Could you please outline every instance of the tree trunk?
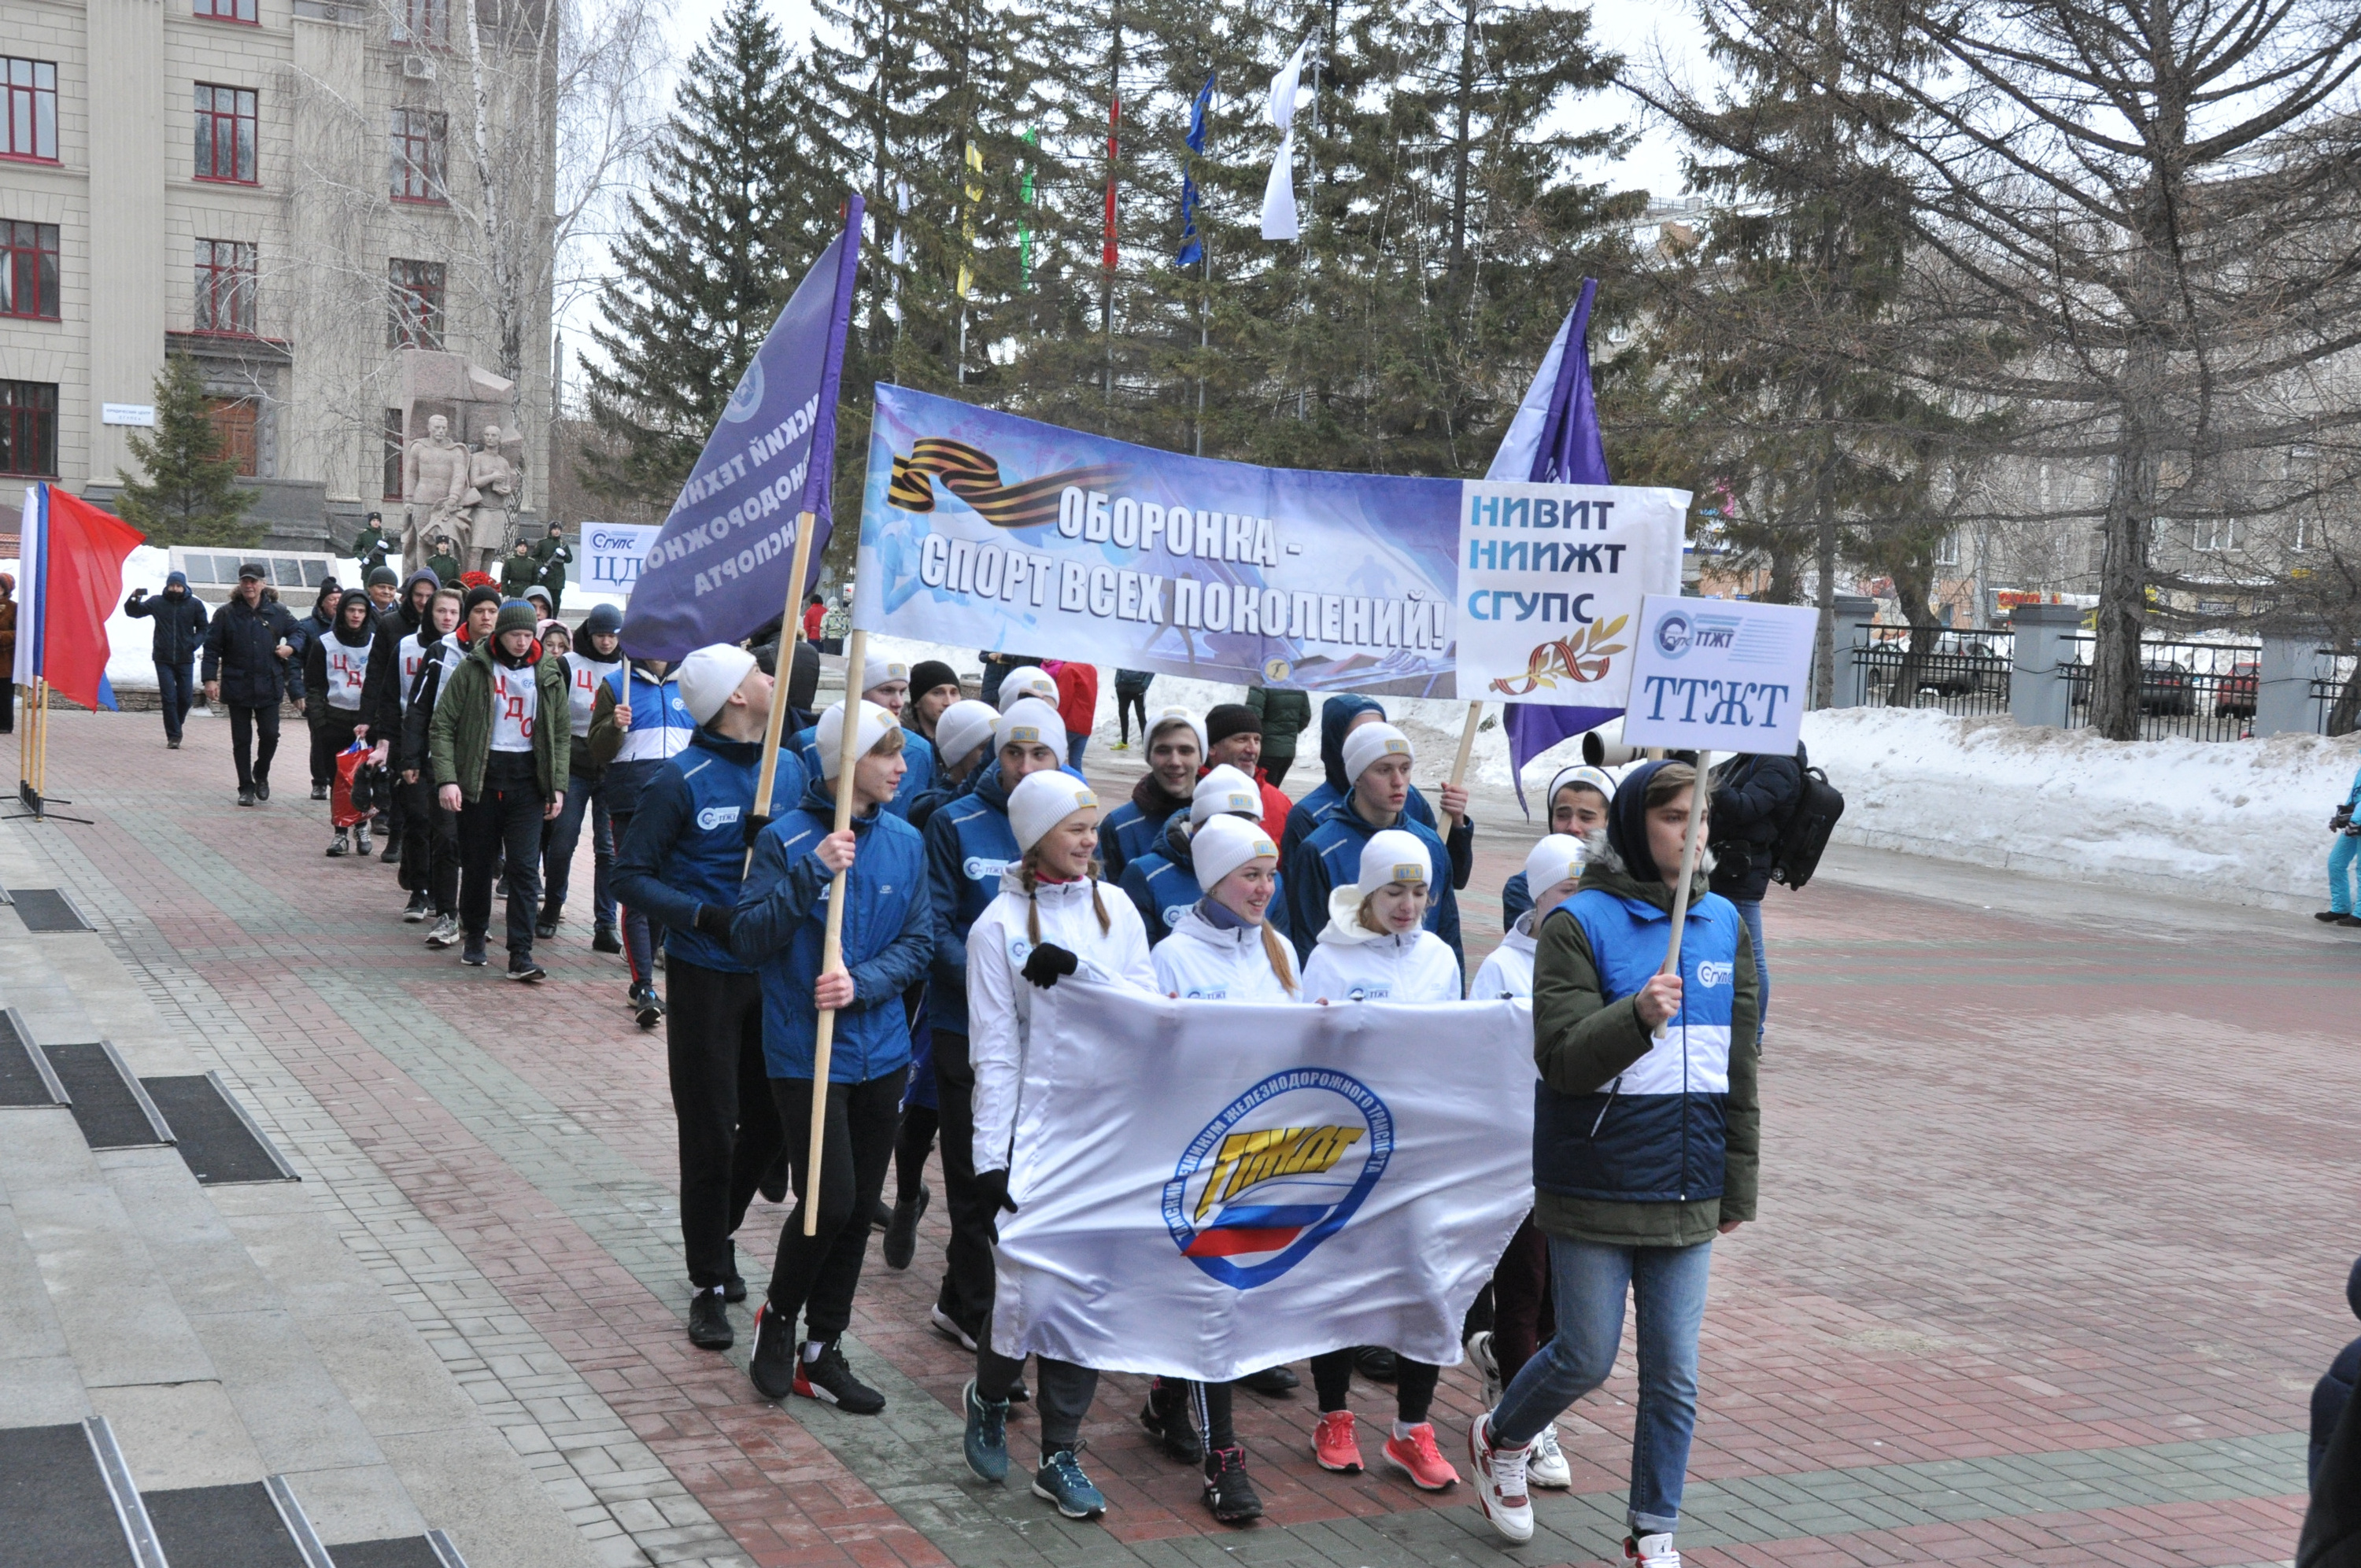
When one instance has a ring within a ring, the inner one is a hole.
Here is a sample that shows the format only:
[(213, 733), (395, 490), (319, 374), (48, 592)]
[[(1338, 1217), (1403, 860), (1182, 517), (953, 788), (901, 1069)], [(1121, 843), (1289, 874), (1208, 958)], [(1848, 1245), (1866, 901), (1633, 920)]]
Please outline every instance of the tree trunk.
[(1896, 566), (1892, 574), (1898, 602), (1911, 630), (1887, 700), (1889, 707), (1913, 707), (1941, 627), (1929, 606), (1933, 576), (1931, 563), (1914, 559)]
[[(1833, 435), (1822, 433), (1819, 455), (1815, 460), (1812, 481), (1815, 532), (1815, 562), (1818, 578), (1816, 601), (1818, 612), (1815, 641), (1811, 707), (1833, 707), (1839, 659), (1850, 654), (1835, 647), (1834, 605), (1839, 539), (1839, 521), (1833, 494), (1835, 456)], [(1824, 386), (1817, 400), (1824, 433), (1832, 428), (1834, 397)]]
[[(2324, 725), (2325, 733), (2331, 737), (2342, 737), (2361, 728), (2361, 661), (2356, 661), (2355, 671), (2347, 679), (2331, 706)], [(2338, 639), (2337, 652), (2352, 652), (2355, 645), (2351, 639)]]
[(1465, 0), (1462, 22), (1462, 45), (1455, 92), (1455, 119), (1447, 295), (1455, 311), (1464, 293), (1467, 258), (1466, 235), (1472, 157), (1471, 127), (1477, 58), (1472, 37), (1478, 8), (1478, 0)]

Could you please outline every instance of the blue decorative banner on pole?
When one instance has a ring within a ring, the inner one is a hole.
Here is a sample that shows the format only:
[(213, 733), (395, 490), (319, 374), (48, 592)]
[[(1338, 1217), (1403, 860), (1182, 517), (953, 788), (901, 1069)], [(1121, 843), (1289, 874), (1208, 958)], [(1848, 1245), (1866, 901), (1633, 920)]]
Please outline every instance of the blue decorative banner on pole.
[(1182, 243), (1175, 262), (1183, 268), (1201, 263), (1204, 254), (1196, 225), (1196, 216), (1199, 196), (1193, 179), (1194, 156), (1202, 156), (1207, 137), (1206, 115), (1216, 78), (1210, 73), (1194, 102), (1186, 144), (1193, 156), (1185, 167), (1181, 198)]
[[(849, 198), (844, 230), (816, 261), (749, 363), (646, 557), (625, 611), (622, 645), (633, 656), (675, 660), (705, 644), (741, 641), (774, 618), (816, 578), (831, 524), (829, 499), (840, 379), (864, 209), (858, 194)], [(816, 517), (806, 585), (788, 584), (798, 514)]]

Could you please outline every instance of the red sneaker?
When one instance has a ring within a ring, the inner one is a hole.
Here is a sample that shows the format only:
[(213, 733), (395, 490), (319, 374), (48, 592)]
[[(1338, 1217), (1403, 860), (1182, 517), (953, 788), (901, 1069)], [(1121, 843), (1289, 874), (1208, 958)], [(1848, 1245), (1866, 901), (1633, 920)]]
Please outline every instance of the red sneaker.
[(1322, 1413), (1314, 1431), (1314, 1456), (1318, 1464), (1328, 1471), (1350, 1475), (1361, 1473), (1364, 1468), (1356, 1433), (1355, 1418), (1348, 1409)]
[(1431, 1421), (1414, 1426), (1408, 1437), (1389, 1437), (1383, 1447), (1383, 1455), (1389, 1463), (1405, 1473), (1413, 1485), (1426, 1491), (1440, 1491), (1455, 1486), (1459, 1478), (1455, 1469), (1440, 1453)]

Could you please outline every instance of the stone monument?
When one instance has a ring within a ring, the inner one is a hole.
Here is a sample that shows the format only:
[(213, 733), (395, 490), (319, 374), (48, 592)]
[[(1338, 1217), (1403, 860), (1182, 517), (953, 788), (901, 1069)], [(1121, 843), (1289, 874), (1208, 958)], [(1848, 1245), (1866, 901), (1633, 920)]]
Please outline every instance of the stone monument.
[(401, 351), (403, 496), (412, 513), (401, 534), (405, 565), (413, 568), (435, 553), (435, 540), (471, 570), (496, 570), (521, 512), (529, 506), (522, 432), (515, 428), (516, 385), (455, 354), (414, 349)]

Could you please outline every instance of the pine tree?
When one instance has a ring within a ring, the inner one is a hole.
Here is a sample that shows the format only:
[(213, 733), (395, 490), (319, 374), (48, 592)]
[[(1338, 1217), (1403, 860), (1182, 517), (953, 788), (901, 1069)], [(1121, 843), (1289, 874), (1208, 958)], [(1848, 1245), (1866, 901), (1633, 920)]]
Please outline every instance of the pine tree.
[(796, 283), (837, 233), (847, 158), (797, 93), (783, 36), (756, 0), (731, 0), (686, 65), (675, 111), (657, 152), (648, 192), (631, 202), (630, 230), (615, 250), (617, 274), (606, 287), (592, 337), (605, 359), (586, 364), (591, 413), (601, 440), (587, 458), (583, 478), (595, 494), (667, 506), (686, 478), (736, 383)]
[(261, 527), (245, 521), (256, 493), (236, 484), (236, 461), (221, 455), (221, 437), (212, 422), (202, 377), (188, 355), (174, 355), (155, 380), (156, 423), (152, 436), (131, 432), (126, 444), (147, 477), (141, 481), (118, 469), (123, 488), (115, 504), (118, 515), (146, 534), (149, 544), (251, 545), (260, 538)]

